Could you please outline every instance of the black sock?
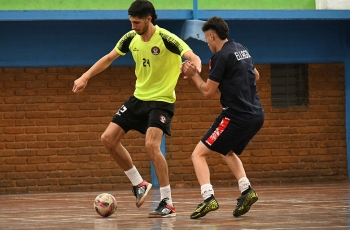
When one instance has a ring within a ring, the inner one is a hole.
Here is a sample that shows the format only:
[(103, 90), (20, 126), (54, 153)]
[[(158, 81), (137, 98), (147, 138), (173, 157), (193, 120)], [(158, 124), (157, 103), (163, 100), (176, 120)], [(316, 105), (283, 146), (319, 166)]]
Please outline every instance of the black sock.
[(249, 186), (247, 190), (246, 188), (246, 190), (242, 192), (242, 195), (246, 195), (250, 190), (252, 190), (251, 186)]

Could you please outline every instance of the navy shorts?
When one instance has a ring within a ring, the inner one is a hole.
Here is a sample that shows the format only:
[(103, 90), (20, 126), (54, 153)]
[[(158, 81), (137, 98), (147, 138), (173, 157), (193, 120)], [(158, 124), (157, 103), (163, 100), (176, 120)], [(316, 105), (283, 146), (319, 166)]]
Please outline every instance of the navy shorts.
[(121, 107), (113, 118), (112, 122), (119, 125), (126, 133), (130, 130), (136, 130), (143, 134), (145, 134), (149, 126), (150, 127), (157, 127), (165, 133), (170, 136), (171, 134), (170, 123), (171, 125), (171, 120), (174, 114), (174, 104), (160, 101), (143, 101), (138, 99), (134, 96), (131, 96)]
[(209, 149), (213, 151), (218, 152), (223, 155), (227, 155), (231, 151), (238, 155), (240, 155), (251, 140), (261, 128), (264, 122), (264, 113), (261, 109), (261, 113), (255, 114), (234, 114), (231, 109), (227, 109), (222, 111), (210, 128), (201, 140)]

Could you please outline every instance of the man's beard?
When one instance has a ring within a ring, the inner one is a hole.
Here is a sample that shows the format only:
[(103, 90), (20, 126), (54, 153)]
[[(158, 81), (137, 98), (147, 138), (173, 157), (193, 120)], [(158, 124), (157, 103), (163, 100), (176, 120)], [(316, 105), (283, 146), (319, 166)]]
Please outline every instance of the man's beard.
[(148, 29), (148, 24), (146, 25), (145, 26), (141, 32), (136, 34), (141, 35), (143, 35)]

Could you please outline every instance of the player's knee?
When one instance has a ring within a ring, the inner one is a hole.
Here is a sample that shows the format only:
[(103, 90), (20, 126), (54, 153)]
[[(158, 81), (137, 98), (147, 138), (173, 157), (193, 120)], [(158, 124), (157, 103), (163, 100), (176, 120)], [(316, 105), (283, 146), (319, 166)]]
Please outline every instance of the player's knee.
[(191, 155), (191, 159), (192, 161), (193, 162), (200, 157), (198, 153), (199, 152), (194, 151)]
[(106, 134), (102, 134), (101, 137), (101, 141), (106, 148), (111, 148), (113, 144), (112, 139), (107, 135)]
[(206, 159), (209, 157), (210, 157), (211, 153), (211, 152), (196, 151), (196, 149), (191, 155), (191, 159), (193, 163), (195, 161), (203, 158)]
[(152, 153), (160, 151), (160, 148), (159, 143), (158, 143), (154, 141), (150, 140), (151, 141), (146, 141), (145, 146), (148, 153)]

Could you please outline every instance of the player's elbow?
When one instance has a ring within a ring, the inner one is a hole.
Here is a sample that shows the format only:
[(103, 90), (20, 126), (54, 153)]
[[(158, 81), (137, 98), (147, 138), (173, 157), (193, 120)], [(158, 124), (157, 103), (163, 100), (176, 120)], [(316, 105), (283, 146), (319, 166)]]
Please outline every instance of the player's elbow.
[(104, 55), (106, 56), (104, 57), (106, 62), (108, 63), (112, 63), (116, 58), (112, 56), (107, 54), (108, 55)]
[(256, 77), (256, 81), (260, 79), (260, 75), (257, 69), (255, 67), (254, 70)]
[(211, 99), (214, 95), (216, 91), (216, 88), (211, 86), (211, 85), (206, 83), (202, 85), (204, 86), (199, 88), (201, 89), (200, 90), (205, 98), (207, 99)]
[(202, 92), (204, 97), (206, 98), (204, 99), (212, 99), (213, 96), (215, 92), (213, 93), (208, 91), (206, 92)]

